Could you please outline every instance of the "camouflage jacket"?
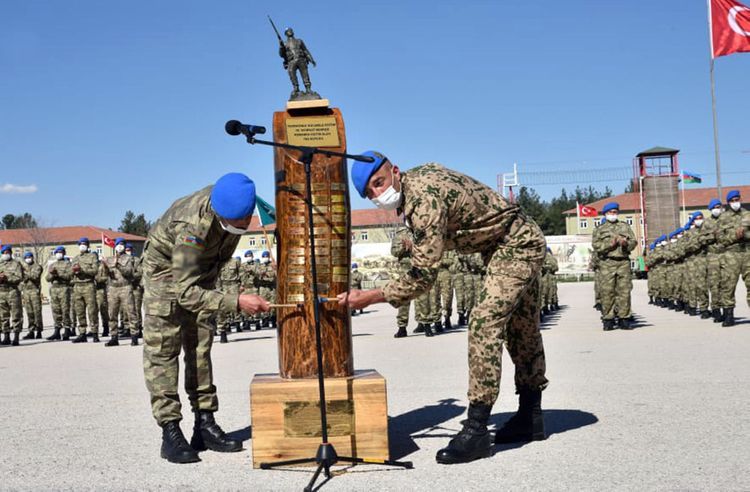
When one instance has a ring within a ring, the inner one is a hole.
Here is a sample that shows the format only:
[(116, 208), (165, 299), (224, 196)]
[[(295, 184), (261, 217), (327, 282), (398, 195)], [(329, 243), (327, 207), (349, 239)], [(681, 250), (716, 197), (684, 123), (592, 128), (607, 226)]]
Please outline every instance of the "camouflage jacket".
[(240, 271), (241, 267), (239, 259), (231, 258), (220, 267), (219, 278), (219, 284), (217, 284), (217, 288), (235, 287), (239, 287), (241, 283), (241, 276)]
[(711, 240), (708, 244), (708, 253), (717, 254), (723, 252), (724, 248), (719, 241), (719, 218), (709, 214), (707, 218), (705, 219), (701, 229), (703, 233), (712, 236)]
[(240, 268), (240, 282), (242, 290), (255, 289), (255, 278), (257, 275), (257, 266), (254, 261), (250, 261), (242, 264)]
[(506, 200), (489, 187), (472, 178), (434, 163), (430, 163), (414, 168), (401, 175), (402, 206), (399, 211), (404, 214), (406, 224), (413, 234), (412, 266), (408, 273), (398, 280), (389, 282), (382, 290), (387, 301), (397, 307), (414, 298), (429, 289), (435, 278), (444, 250), (455, 250), (460, 253), (473, 253), (478, 252), (490, 255), (501, 247), (510, 260), (542, 262), (546, 244), (541, 230), (517, 205)]
[(260, 288), (276, 289), (276, 267), (270, 262), (264, 264), (260, 264), (257, 269), (255, 286)]
[[(742, 209), (736, 212), (729, 208), (722, 213), (719, 217), (718, 223), (719, 229), (719, 241), (726, 251), (740, 251), (744, 244), (748, 242), (748, 227), (750, 227), (750, 211)], [(741, 239), (737, 239), (736, 231), (741, 227), (745, 227), (745, 236)]]
[(144, 285), (154, 298), (144, 302), (146, 311), (152, 310), (155, 314), (166, 312), (170, 302), (174, 301), (190, 312), (210, 311), (238, 312), (238, 294), (222, 293), (215, 288), (219, 265), (231, 258), (240, 240), (240, 236), (224, 231), (210, 204), (211, 185), (199, 191), (175, 201), (150, 230), (144, 249), (142, 270)]
[(74, 284), (93, 283), (99, 268), (97, 255), (91, 252), (84, 252), (72, 260), (71, 267), (74, 268), (77, 266), (80, 268), (78, 272), (74, 272), (70, 283)]
[(12, 258), (8, 261), (0, 261), (0, 274), (4, 275), (4, 280), (0, 280), (0, 287), (7, 287), (18, 288), (24, 279), (23, 272), (23, 268), (20, 262)]
[(559, 267), (557, 261), (551, 253), (547, 253), (544, 259), (542, 270), (542, 274), (554, 274), (558, 271)]
[(358, 270), (353, 270), (350, 277), (351, 288), (356, 289), (362, 289), (362, 282), (364, 279), (363, 273)]
[(24, 262), (21, 264), (23, 271), (23, 280), (20, 286), (25, 290), (40, 290), (41, 286), (41, 277), (43, 272), (43, 268), (35, 262), (29, 265)]
[(73, 275), (72, 272), (72, 267), (71, 263), (64, 259), (60, 260), (56, 260), (49, 264), (47, 268), (47, 273), (45, 277), (46, 280), (53, 285), (69, 285)]
[(134, 284), (135, 262), (133, 257), (125, 254), (121, 254), (113, 257), (107, 258), (106, 262), (108, 269), (108, 273), (110, 285), (114, 287), (122, 287)]
[[(600, 260), (625, 260), (629, 259), (630, 252), (636, 247), (636, 241), (635, 236), (630, 226), (626, 223), (619, 220), (615, 222), (606, 222), (598, 227), (594, 232), (592, 238), (592, 246)], [(623, 237), (627, 239), (626, 246), (612, 245), (613, 239)]]
[(133, 260), (133, 278), (132, 282), (135, 289), (142, 289), (143, 263), (143, 256), (132, 256)]

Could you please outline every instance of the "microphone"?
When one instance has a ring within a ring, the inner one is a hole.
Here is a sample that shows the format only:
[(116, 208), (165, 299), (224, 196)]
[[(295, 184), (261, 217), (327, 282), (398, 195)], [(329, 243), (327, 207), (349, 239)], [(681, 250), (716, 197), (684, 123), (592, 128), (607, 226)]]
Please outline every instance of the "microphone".
[(250, 137), (256, 134), (265, 134), (266, 128), (262, 126), (248, 125), (244, 124), (239, 121), (235, 120), (228, 120), (225, 125), (225, 130), (229, 135), (236, 136), (242, 134), (246, 136)]

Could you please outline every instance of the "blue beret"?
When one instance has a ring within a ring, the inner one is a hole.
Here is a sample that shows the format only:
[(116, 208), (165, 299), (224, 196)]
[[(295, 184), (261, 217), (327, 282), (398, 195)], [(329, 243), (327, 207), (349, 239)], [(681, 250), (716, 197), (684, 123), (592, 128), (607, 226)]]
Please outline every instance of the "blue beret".
[(696, 211), (691, 214), (691, 220), (695, 221), (694, 220), (698, 217), (702, 217), (703, 216), (703, 212), (701, 211)]
[(59, 246), (55, 248), (53, 252), (54, 254), (61, 253), (65, 254), (66, 251), (64, 247), (63, 246)]
[(270, 257), (270, 255), (269, 251), (263, 251), (262, 253), (262, 257)]
[(239, 260), (242, 258), (240, 256), (236, 256), (235, 259)]
[(659, 240), (660, 242), (667, 241), (668, 238), (666, 234), (661, 236), (660, 235)]
[(651, 243), (649, 246), (649, 250), (654, 250), (656, 246), (655, 243)]
[(602, 224), (606, 223), (606, 218), (604, 217), (603, 216), (600, 220), (600, 225), (604, 225)]
[(373, 158), (374, 162), (365, 162), (355, 161), (352, 167), (352, 181), (356, 190), (362, 198), (366, 198), (366, 190), (367, 184), (372, 176), (387, 160), (385, 156), (376, 151), (366, 151), (361, 155)]
[(5, 245), (0, 248), (0, 253), (5, 253), (12, 250), (11, 246), (9, 245)]
[(132, 243), (126, 242), (125, 245), (125, 249), (133, 249), (133, 247)]
[(740, 197), (740, 193), (739, 190), (733, 190), (729, 191), (726, 197), (726, 201), (728, 202), (734, 198), (738, 198)]
[(234, 220), (245, 218), (253, 213), (256, 202), (256, 194), (254, 182), (248, 177), (241, 173), (228, 173), (218, 179), (213, 187), (210, 197), (211, 201), (211, 206), (218, 216), (225, 219)]
[(722, 205), (719, 199), (712, 199), (709, 203), (708, 208), (709, 210), (715, 208), (716, 206), (720, 206)]
[(33, 257), (33, 253), (29, 251), (28, 251), (24, 253), (24, 258)]
[(679, 227), (676, 231), (676, 232), (678, 235), (684, 233), (685, 231), (686, 230), (682, 227)]
[(125, 239), (121, 237), (119, 237), (115, 239), (115, 244), (117, 247), (117, 245), (125, 243)]
[(86, 237), (81, 237), (78, 242), (79, 246), (81, 244), (90, 244), (90, 242), (88, 238)]
[(605, 214), (610, 211), (613, 210), (617, 209), (619, 212), (619, 204), (616, 202), (610, 202), (606, 204), (605, 204), (602, 210), (602, 213)]
[(352, 263), (352, 268), (358, 268), (358, 264), (356, 263)]
[(244, 254), (246, 256), (253, 256), (253, 254), (252, 250), (246, 250)]

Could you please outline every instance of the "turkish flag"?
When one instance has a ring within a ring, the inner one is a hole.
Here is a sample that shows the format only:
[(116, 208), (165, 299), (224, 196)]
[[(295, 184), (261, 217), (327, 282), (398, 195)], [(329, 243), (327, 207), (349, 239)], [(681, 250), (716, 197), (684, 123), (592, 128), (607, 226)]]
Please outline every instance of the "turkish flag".
[(104, 245), (109, 246), (107, 247), (113, 248), (115, 247), (115, 243), (113, 239), (105, 235), (102, 236)]
[(711, 31), (711, 41), (712, 57), (716, 58), (738, 52), (750, 52), (750, 8), (734, 0), (710, 0), (709, 22)]
[(580, 204), (578, 204), (578, 212), (581, 217), (596, 217), (598, 214), (596, 209)]

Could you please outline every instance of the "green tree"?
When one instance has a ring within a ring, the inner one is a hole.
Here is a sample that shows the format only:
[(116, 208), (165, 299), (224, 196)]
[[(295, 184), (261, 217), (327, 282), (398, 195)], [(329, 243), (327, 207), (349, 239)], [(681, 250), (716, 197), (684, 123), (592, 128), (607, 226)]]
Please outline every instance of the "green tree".
[(151, 222), (147, 221), (144, 214), (136, 215), (132, 210), (127, 210), (119, 228), (120, 232), (142, 236), (147, 236), (152, 224)]
[(0, 227), (4, 229), (25, 229), (38, 227), (37, 220), (29, 213), (25, 213), (21, 215), (7, 214), (2, 217), (2, 224)]

